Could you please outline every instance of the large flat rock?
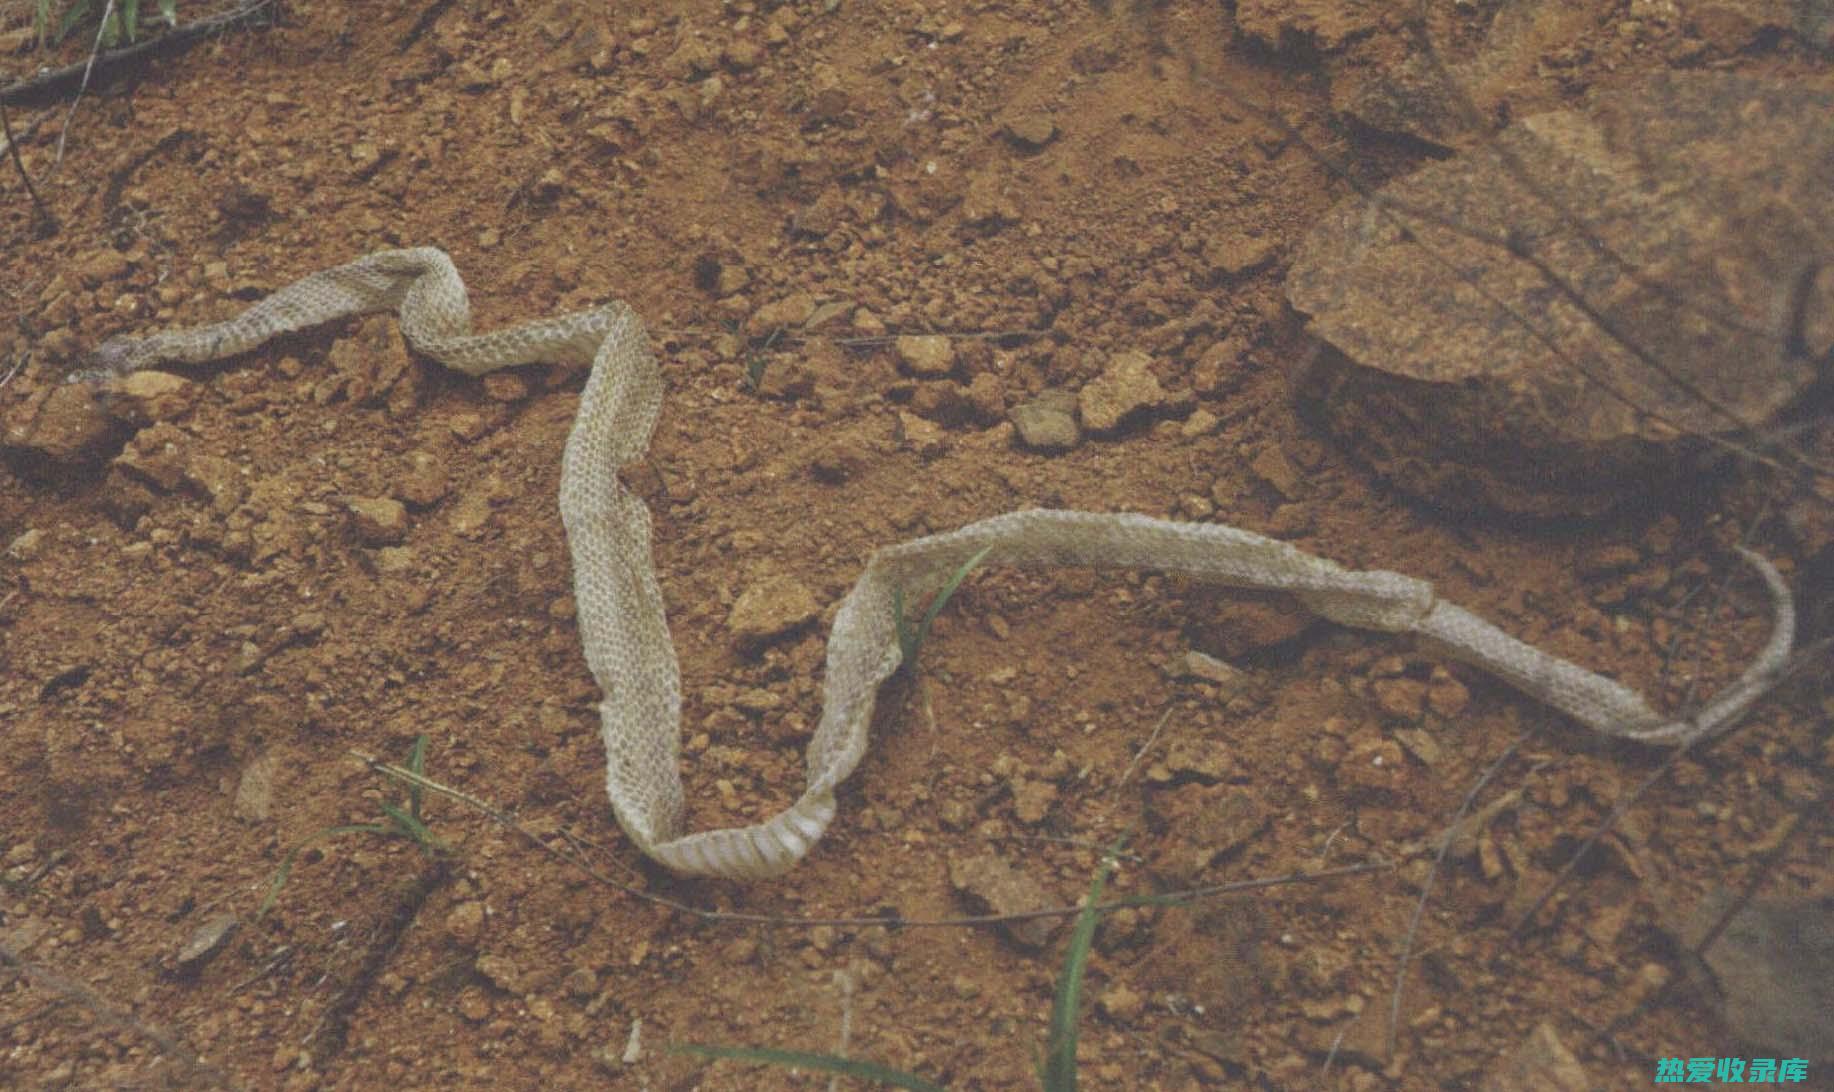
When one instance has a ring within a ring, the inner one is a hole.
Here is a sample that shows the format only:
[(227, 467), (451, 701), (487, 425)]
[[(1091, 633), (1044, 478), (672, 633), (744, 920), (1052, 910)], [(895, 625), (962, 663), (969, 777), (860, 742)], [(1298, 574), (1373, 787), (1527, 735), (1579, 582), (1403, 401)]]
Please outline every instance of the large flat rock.
[(1709, 73), (1673, 73), (1596, 97), (1586, 110), (1537, 114), (1508, 127), (1491, 143), (1423, 169), (1369, 198), (1347, 199), (1316, 225), (1294, 256), (1287, 293), (1327, 347), (1298, 379), (1298, 393), (1372, 466), (1405, 488), (1444, 504), (1540, 515), (1599, 512), (1674, 479), (1688, 457), (1716, 439), (1747, 446), (1828, 367), (1834, 329), (1834, 87)]

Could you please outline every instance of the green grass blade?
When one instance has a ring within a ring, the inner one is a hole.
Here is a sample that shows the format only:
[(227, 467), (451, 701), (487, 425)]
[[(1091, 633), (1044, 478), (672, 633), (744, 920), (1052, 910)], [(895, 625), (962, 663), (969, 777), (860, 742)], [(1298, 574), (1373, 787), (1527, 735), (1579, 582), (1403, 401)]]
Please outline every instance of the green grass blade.
[(77, 25), (90, 15), (92, 10), (92, 0), (79, 0), (67, 8), (59, 21), (54, 41), (61, 42), (70, 35)]
[[(315, 832), (296, 845), (285, 857), (270, 882), (267, 893), (256, 915), (257, 922), (272, 908), (301, 853), (319, 840), (345, 834), (371, 834), (386, 838), (397, 837), (412, 840), (427, 857), (450, 851), (450, 847), (431, 831), (421, 816), (422, 786), (411, 781), (406, 798), (400, 803), (379, 802), (378, 806), (387, 822), (331, 826)], [(415, 777), (424, 778), (428, 735), (420, 734), (410, 749), (405, 769)]]
[(330, 837), (353, 833), (389, 834), (389, 830), (379, 824), (353, 824), (327, 827), (313, 833), (294, 847), (285, 857), (270, 882), (268, 891), (256, 915), (255, 921), (261, 920), (277, 901), (278, 896), (298, 858), (305, 850), (317, 842)]
[(1120, 852), (1124, 839), (1117, 842), (1103, 859), (1093, 881), (1084, 907), (1077, 918), (1057, 985), (1041, 1082), (1046, 1092), (1075, 1092), (1078, 1080), (1076, 1053), (1083, 982), (1089, 955), (1100, 913), (1097, 909), (1106, 882), (1114, 868), (1114, 854)]
[(397, 805), (385, 803), (378, 804), (384, 814), (396, 825), (396, 829), (377, 828), (388, 834), (413, 840), (425, 853), (444, 851), (447, 847), (423, 822)]
[(873, 1063), (831, 1055), (772, 1049), (693, 1044), (678, 1044), (670, 1048), (671, 1052), (719, 1060), (747, 1062), (790, 1068), (797, 1068), (873, 1081), (912, 1092), (944, 1092), (941, 1086), (910, 1073)]
[(904, 609), (904, 599), (901, 587), (894, 589), (894, 620), (899, 640), (903, 664), (906, 670), (914, 671), (918, 652), (927, 638), (933, 623), (967, 577), (992, 551), (994, 546), (990, 545), (977, 552), (952, 573), (948, 580), (932, 599), (921, 622), (914, 633), (909, 629)]
[[(407, 768), (416, 776), (425, 777), (425, 756), (428, 744), (428, 736), (424, 733), (417, 736), (410, 752)], [(409, 782), (409, 811), (414, 819), (418, 821), (422, 819), (422, 789), (417, 783)]]
[(902, 586), (895, 586), (893, 590), (893, 618), (901, 653), (901, 663), (908, 671), (913, 661), (916, 644), (914, 633), (910, 630), (905, 611), (904, 595)]
[(158, 11), (169, 27), (176, 27), (178, 23), (176, 16), (176, 0), (158, 0)]

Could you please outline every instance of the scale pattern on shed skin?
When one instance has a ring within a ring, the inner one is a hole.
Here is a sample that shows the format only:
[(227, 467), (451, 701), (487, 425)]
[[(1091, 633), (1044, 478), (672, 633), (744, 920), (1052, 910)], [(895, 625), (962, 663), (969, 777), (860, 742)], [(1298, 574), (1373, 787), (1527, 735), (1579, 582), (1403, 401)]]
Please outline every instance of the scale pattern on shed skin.
[(617, 470), (643, 456), (662, 405), (663, 382), (640, 318), (620, 301), (483, 334), (471, 333), (467, 292), (449, 256), (434, 247), (379, 252), (302, 278), (220, 324), (106, 341), (76, 379), (106, 379), (165, 361), (201, 363), (246, 352), (276, 336), (358, 314), (395, 310), (406, 338), (420, 352), (470, 376), (535, 361), (591, 368), (563, 456), (559, 504), (572, 555), (579, 628), (587, 664), (605, 696), (600, 707), (610, 801), (623, 829), (644, 853), (680, 873), (739, 879), (779, 876), (807, 855), (835, 816), (835, 792), (864, 756), (877, 690), (901, 663), (892, 602), (897, 588), (921, 597), (984, 549), (986, 566), (1149, 568), (1225, 585), (1290, 592), (1318, 614), (1343, 625), (1394, 633), (1418, 633), (1600, 734), (1675, 746), (1726, 730), (1766, 689), (1790, 655), (1794, 628), (1793, 600), (1775, 568), (1755, 553), (1740, 551), (1768, 586), (1776, 614), (1772, 637), (1743, 675), (1690, 720), (1658, 715), (1635, 691), (1508, 636), (1479, 617), (1436, 597), (1430, 583), (1388, 571), (1353, 571), (1270, 538), (1228, 526), (1167, 521), (1141, 515), (1052, 510), (1016, 511), (877, 551), (839, 608), (828, 643), (822, 717), (807, 750), (807, 787), (795, 804), (758, 825), (688, 833), (678, 767), (681, 705), (680, 675), (652, 559), (647, 506), (618, 480)]

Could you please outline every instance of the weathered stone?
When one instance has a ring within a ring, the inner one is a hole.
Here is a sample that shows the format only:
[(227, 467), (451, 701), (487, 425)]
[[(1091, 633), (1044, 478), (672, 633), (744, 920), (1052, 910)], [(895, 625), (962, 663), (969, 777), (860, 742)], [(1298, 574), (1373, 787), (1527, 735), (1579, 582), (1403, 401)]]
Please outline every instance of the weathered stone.
[(950, 338), (940, 335), (909, 335), (897, 337), (895, 346), (901, 364), (912, 374), (925, 377), (936, 377), (948, 375), (953, 369), (955, 362), (955, 352)]
[(1272, 488), (1284, 499), (1296, 499), (1301, 493), (1302, 474), (1276, 442), (1262, 447), (1250, 461), (1249, 468), (1257, 478)]
[(1489, 1069), (1480, 1086), (1482, 1092), (1583, 1092), (1593, 1086), (1584, 1069), (1569, 1049), (1563, 1044), (1550, 1024), (1540, 1023), (1525, 1041)]
[(1403, 677), (1379, 679), (1372, 683), (1377, 705), (1384, 716), (1392, 720), (1411, 723), (1420, 719), (1428, 696), (1427, 684), (1418, 680)]
[(396, 477), (394, 484), (403, 500), (417, 508), (426, 508), (440, 501), (449, 491), (449, 481), (444, 465), (438, 456), (429, 451), (417, 449), (408, 453), (406, 469)]
[(983, 372), (974, 376), (965, 389), (964, 395), (972, 416), (977, 420), (984, 423), (997, 421), (1003, 414), (1006, 406), (1006, 392), (1005, 385), (998, 376), (990, 372)]
[(1462, 713), (1468, 704), (1470, 695), (1467, 687), (1443, 667), (1435, 667), (1428, 684), (1427, 699), (1428, 707), (1437, 715), (1447, 718), (1455, 717)]
[[(951, 883), (964, 897), (974, 911), (1004, 915), (1026, 913), (1051, 907), (1056, 904), (1036, 879), (1017, 870), (1004, 859), (992, 854), (952, 858), (949, 864)], [(1002, 923), (1008, 936), (1023, 947), (1037, 949), (1048, 943), (1058, 924), (1055, 918), (1029, 918)]]
[(1226, 696), (1232, 696), (1246, 687), (1251, 679), (1248, 673), (1224, 661), (1198, 650), (1188, 650), (1176, 658), (1169, 666), (1168, 673), (1177, 678), (1200, 680), (1215, 685)]
[[(1755, 1052), (1807, 1058), (1821, 1065), (1834, 1065), (1834, 895), (1796, 899), (1753, 899), (1738, 910), (1703, 957), (1711, 972), (1710, 995), (1714, 997), (1730, 1032)], [(1703, 898), (1678, 932), (1678, 939), (1690, 950), (1732, 909), (1736, 895), (1727, 889), (1716, 889)], [(1690, 968), (1701, 979), (1700, 966)]]
[(253, 823), (266, 821), (271, 813), (275, 775), (278, 769), (278, 758), (272, 751), (262, 751), (251, 759), (244, 767), (239, 778), (233, 801), (233, 810), (237, 818)]
[(1151, 358), (1143, 352), (1127, 351), (1115, 355), (1101, 375), (1084, 386), (1078, 397), (1078, 405), (1083, 426), (1098, 434), (1115, 432), (1133, 419), (1166, 403), (1167, 395), (1151, 371)]
[(181, 974), (190, 975), (196, 974), (220, 953), (239, 928), (240, 918), (233, 912), (224, 912), (216, 915), (205, 922), (195, 931), (175, 958), (175, 962)]
[(346, 500), (346, 506), (351, 516), (353, 526), (362, 542), (372, 545), (397, 545), (405, 539), (408, 529), (405, 506), (391, 498), (373, 498), (355, 497)]
[(475, 962), (475, 969), (499, 989), (507, 993), (516, 994), (521, 992), (522, 976), (518, 966), (510, 956), (493, 953), (485, 953), (478, 956)]
[(394, 316), (376, 315), (365, 319), (352, 334), (335, 342), (327, 355), (334, 374), (321, 384), (314, 396), (321, 402), (327, 402), (340, 393), (354, 403), (369, 403), (381, 399), (408, 371), (412, 360), (403, 334)]
[(1015, 817), (1022, 823), (1035, 826), (1045, 819), (1058, 795), (1058, 787), (1051, 783), (1023, 778), (1015, 778), (1010, 785), (1013, 800)]
[(1397, 742), (1371, 731), (1355, 733), (1347, 742), (1348, 747), (1335, 772), (1339, 785), (1381, 792), (1397, 791), (1407, 779), (1407, 767), (1404, 752)]
[(859, 444), (843, 439), (837, 439), (825, 443), (818, 447), (810, 454), (808, 468), (811, 476), (819, 481), (830, 484), (842, 483), (856, 476), (867, 463), (869, 455)]
[(896, 417), (899, 440), (908, 448), (924, 458), (932, 458), (946, 450), (947, 443), (942, 428), (933, 422), (908, 411), (899, 411)]
[(456, 905), (447, 915), (444, 921), (445, 934), (450, 941), (462, 948), (474, 948), (482, 937), (486, 921), (486, 915), (483, 903), (475, 900), (467, 900)]
[(1029, 112), (1014, 117), (1006, 122), (1005, 131), (1009, 139), (1023, 149), (1036, 150), (1049, 143), (1057, 133), (1056, 125), (1049, 115), (1039, 112)]
[(456, 1006), (461, 1015), (470, 1023), (480, 1024), (489, 1018), (493, 1010), (491, 1001), (487, 993), (480, 987), (472, 986), (460, 991), (457, 999)]
[(176, 419), (189, 412), (197, 399), (197, 385), (184, 377), (156, 370), (143, 370), (110, 382), (107, 387), (110, 396), (103, 401), (104, 409), (112, 417), (137, 426)]
[(54, 386), (41, 399), (32, 399), (14, 408), (6, 417), (4, 432), (0, 436), (0, 446), (35, 453), (57, 461), (82, 461), (100, 456), (109, 448), (117, 433), (115, 426), (99, 404), (95, 387), (79, 383)]
[(806, 292), (797, 292), (758, 308), (747, 322), (747, 332), (754, 336), (764, 336), (781, 329), (800, 328), (815, 312), (816, 302), (813, 296)]
[[(1584, 40), (1594, 18), (1583, 6), (1551, 0), (1527, 0), (1498, 8), (1480, 44), (1468, 59), (1410, 51), (1392, 63), (1340, 68), (1332, 77), (1332, 108), (1372, 130), (1401, 134), (1446, 148), (1467, 144), (1483, 135), (1468, 120), (1475, 116), (1493, 116), (1507, 100), (1513, 116), (1524, 116), (1554, 105), (1550, 94), (1540, 106), (1532, 88), (1544, 85), (1549, 60)], [(1700, 22), (1699, 9), (1690, 8), (1690, 21)]]
[(1013, 407), (1010, 416), (1022, 444), (1034, 450), (1049, 452), (1067, 451), (1077, 446), (1083, 438), (1075, 417), (1077, 397), (1066, 391), (1053, 390), (1043, 392), (1037, 397)]
[(1131, 1023), (1144, 1011), (1146, 999), (1123, 983), (1118, 983), (1104, 990), (1098, 998), (1098, 1005), (1104, 1015), (1112, 1021), (1124, 1024)]
[(86, 287), (93, 287), (125, 276), (130, 267), (127, 256), (111, 248), (102, 248), (79, 257), (75, 267), (78, 277)]
[[(1299, 378), (1298, 389), (1358, 455), (1402, 486), (1445, 504), (1544, 515), (1600, 512), (1678, 472), (1705, 437), (1739, 431), (1734, 419), (1762, 429), (1809, 387), (1834, 348), (1834, 273), (1803, 248), (1834, 215), (1834, 191), (1795, 166), (1832, 155), (1834, 92), (1802, 84), (1721, 74), (1671, 73), (1596, 99), (1589, 112), (1542, 113), (1506, 129), (1494, 145), (1427, 168), (1378, 194), (1388, 214), (1375, 216), (1360, 197), (1331, 212), (1298, 248), (1288, 281), (1289, 298), (1330, 346)], [(1572, 210), (1584, 210), (1586, 229), (1575, 229)]]
[(770, 575), (753, 584), (739, 596), (728, 617), (727, 624), (735, 639), (742, 646), (762, 644), (798, 628), (814, 619), (821, 612), (813, 592), (797, 580), (786, 575)]
[(1411, 54), (1394, 64), (1345, 71), (1340, 78), (1333, 77), (1331, 91), (1333, 110), (1374, 131), (1409, 135), (1424, 142), (1447, 146), (1461, 131), (1461, 115), (1446, 92), (1446, 79), (1434, 69), (1433, 59), (1417, 54)]
[(1238, 0), (1234, 22), (1241, 33), (1277, 49), (1299, 47), (1301, 43), (1327, 50), (1337, 49), (1352, 37), (1371, 33), (1380, 23), (1383, 5), (1372, 0)]
[(1262, 266), (1275, 255), (1275, 242), (1267, 237), (1234, 233), (1205, 240), (1202, 253), (1212, 277), (1236, 277)]
[(666, 74), (678, 80), (688, 80), (711, 72), (718, 63), (718, 52), (699, 38), (687, 38), (663, 62), (663, 69)]
[(246, 480), (241, 466), (228, 458), (204, 453), (194, 453), (186, 459), (183, 471), (184, 481), (209, 497), (215, 510), (225, 515), (234, 510), (246, 495)]
[(5, 554), (9, 559), (22, 562), (32, 560), (40, 554), (45, 544), (45, 534), (40, 528), (29, 528), (17, 536), (8, 544)]
[(838, 186), (830, 185), (814, 201), (798, 210), (792, 217), (792, 230), (799, 234), (817, 237), (826, 237), (841, 225), (849, 209)]
[(1798, 16), (1790, 4), (1764, 0), (1706, 0), (1688, 7), (1689, 20), (1702, 40), (1718, 51), (1730, 55), (1744, 51), (1767, 35), (1799, 32), (1819, 24), (1822, 38), (1818, 45), (1825, 48), (1828, 43), (1825, 17), (1817, 18), (1809, 16), (1806, 11)]
[(1148, 823), (1167, 832), (1170, 847), (1176, 847), (1169, 866), (1185, 880), (1192, 880), (1214, 860), (1228, 854), (1260, 835), (1268, 823), (1268, 809), (1248, 791), (1225, 785), (1198, 782), (1154, 793), (1148, 797)]
[(112, 461), (114, 465), (124, 469), (162, 490), (175, 490), (184, 479), (194, 443), (191, 437), (175, 426), (168, 424), (155, 424), (136, 433)]

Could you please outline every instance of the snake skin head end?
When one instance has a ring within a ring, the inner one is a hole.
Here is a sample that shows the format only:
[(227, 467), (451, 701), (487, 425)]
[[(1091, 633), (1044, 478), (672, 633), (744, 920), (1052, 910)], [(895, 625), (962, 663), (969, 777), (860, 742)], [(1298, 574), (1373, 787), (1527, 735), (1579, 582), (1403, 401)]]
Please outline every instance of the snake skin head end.
[(66, 377), (65, 383), (97, 382), (124, 377), (142, 366), (145, 361), (145, 339), (117, 337), (105, 341), (90, 352), (85, 367), (75, 371)]

